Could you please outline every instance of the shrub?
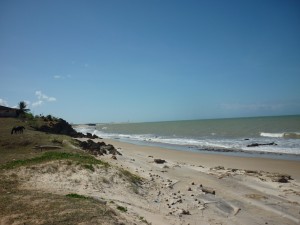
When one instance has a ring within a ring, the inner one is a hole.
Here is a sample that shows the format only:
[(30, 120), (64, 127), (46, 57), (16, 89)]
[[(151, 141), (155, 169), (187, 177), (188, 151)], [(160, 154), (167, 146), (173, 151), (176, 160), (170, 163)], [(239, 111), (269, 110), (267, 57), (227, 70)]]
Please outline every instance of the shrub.
[(96, 170), (94, 169), (93, 165), (89, 164), (85, 164), (84, 166), (83, 164), (83, 167), (92, 171), (93, 172)]
[(117, 208), (118, 210), (123, 212), (127, 212), (127, 208), (122, 206), (117, 206)]
[(66, 197), (74, 198), (83, 199), (88, 199), (90, 198), (83, 195), (81, 195), (74, 193), (69, 193), (71, 194), (67, 194)]

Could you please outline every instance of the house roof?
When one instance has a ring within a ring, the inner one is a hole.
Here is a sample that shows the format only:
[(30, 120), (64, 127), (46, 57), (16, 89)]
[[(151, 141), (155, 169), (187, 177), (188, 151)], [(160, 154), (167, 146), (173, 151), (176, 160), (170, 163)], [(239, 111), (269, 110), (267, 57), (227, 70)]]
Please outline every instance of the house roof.
[(0, 105), (0, 110), (19, 110), (15, 108), (12, 108)]

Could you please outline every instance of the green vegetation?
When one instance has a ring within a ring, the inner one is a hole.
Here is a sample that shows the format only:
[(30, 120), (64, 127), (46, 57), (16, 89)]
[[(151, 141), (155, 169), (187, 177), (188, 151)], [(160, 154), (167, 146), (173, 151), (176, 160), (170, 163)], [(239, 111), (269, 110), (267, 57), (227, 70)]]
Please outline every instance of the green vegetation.
[(18, 106), (19, 110), (18, 111), (20, 116), (24, 115), (24, 114), (29, 111), (31, 110), (27, 109), (27, 105), (26, 102), (22, 101), (20, 102), (19, 102)]
[[(69, 152), (73, 153), (75, 152), (82, 153), (82, 151), (76, 150), (73, 146), (78, 146), (78, 142), (67, 135), (49, 134), (42, 132), (37, 131), (31, 127), (34, 123), (36, 127), (37, 126), (41, 126), (46, 123), (40, 118), (35, 119), (31, 120), (12, 118), (0, 118), (0, 158), (0, 165), (14, 160), (22, 160), (39, 156), (43, 154), (36, 146), (45, 145), (59, 145), (63, 147), (63, 152)], [(11, 129), (16, 126), (24, 126), (25, 128), (23, 134), (11, 134)]]
[[(119, 224), (120, 219), (116, 215), (116, 211), (91, 199), (85, 196), (79, 198), (75, 195), (68, 196), (42, 192), (41, 191), (37, 191), (18, 189), (17, 179), (13, 180), (0, 174), (0, 220), (5, 224), (58, 224), (62, 225), (79, 224)], [(43, 206), (38, 208), (37, 206)]]
[(127, 212), (127, 208), (122, 206), (117, 206), (117, 208), (118, 210), (123, 212)]
[(120, 173), (119, 174), (120, 177), (124, 177), (130, 182), (131, 186), (132, 189), (134, 193), (138, 194), (139, 193), (139, 189), (138, 189), (141, 184), (143, 180), (143, 178), (139, 176), (134, 174), (127, 170), (125, 170), (121, 168), (120, 170), (119, 168)]
[[(58, 160), (66, 160), (70, 159), (71, 160), (76, 161), (81, 164), (89, 164), (90, 165), (87, 165), (89, 170), (93, 165), (101, 165), (105, 167), (109, 167), (109, 164), (100, 160), (96, 159), (92, 156), (75, 153), (57, 152), (45, 152), (43, 155), (36, 157), (23, 160), (16, 160), (5, 164), (0, 166), (0, 169), (12, 169), (17, 167), (30, 165), (37, 164), (49, 161)], [(87, 169), (86, 165), (85, 166)]]
[(93, 166), (94, 165), (89, 164), (85, 164), (85, 165), (82, 166), (87, 169), (92, 171), (93, 173), (95, 170)]
[(141, 184), (143, 179), (139, 176), (132, 173), (127, 170), (124, 169), (120, 169), (120, 176), (123, 176), (127, 178), (128, 180), (129, 181), (134, 184), (136, 185), (140, 185)]
[(63, 140), (57, 139), (59, 138), (54, 138), (54, 140), (53, 138), (51, 142), (54, 144), (57, 144), (62, 145), (63, 144)]
[(74, 193), (69, 193), (71, 194), (67, 194), (66, 197), (74, 198), (81, 199), (90, 199), (90, 197), (87, 197), (83, 195), (81, 195)]

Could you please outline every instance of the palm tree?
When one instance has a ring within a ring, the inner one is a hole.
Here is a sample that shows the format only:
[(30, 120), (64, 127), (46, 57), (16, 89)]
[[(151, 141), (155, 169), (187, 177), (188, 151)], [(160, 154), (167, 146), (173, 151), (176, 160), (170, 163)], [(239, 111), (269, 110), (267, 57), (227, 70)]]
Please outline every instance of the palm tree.
[(31, 110), (27, 109), (27, 105), (26, 102), (22, 101), (21, 102), (20, 101), (18, 105), (19, 109), (20, 110), (18, 110), (20, 115), (23, 115), (27, 112)]

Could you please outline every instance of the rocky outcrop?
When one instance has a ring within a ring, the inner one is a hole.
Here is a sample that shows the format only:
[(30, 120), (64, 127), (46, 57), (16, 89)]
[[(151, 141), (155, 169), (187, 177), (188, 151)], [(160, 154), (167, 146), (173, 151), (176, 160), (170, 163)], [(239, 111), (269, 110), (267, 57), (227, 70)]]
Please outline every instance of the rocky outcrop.
[(121, 153), (117, 151), (114, 146), (110, 144), (106, 144), (103, 142), (95, 142), (89, 139), (90, 140), (84, 141), (79, 141), (79, 145), (82, 149), (87, 151), (92, 154), (96, 156), (99, 156), (107, 154), (118, 155), (122, 155)]
[[(39, 127), (32, 127), (35, 129), (39, 131), (55, 134), (61, 134), (70, 136), (76, 138), (88, 138), (92, 139), (99, 138), (99, 137), (90, 133), (87, 133), (86, 135), (80, 132), (78, 132), (66, 121), (62, 119), (58, 119), (54, 121), (52, 119), (50, 123), (47, 123)], [(45, 121), (48, 122), (48, 121), (49, 120)]]
[(72, 127), (68, 122), (62, 119), (58, 119), (57, 121), (49, 123), (50, 124), (45, 124), (39, 127), (35, 127), (36, 130), (49, 133), (58, 134), (68, 135), (73, 137), (77, 135), (78, 133)]

